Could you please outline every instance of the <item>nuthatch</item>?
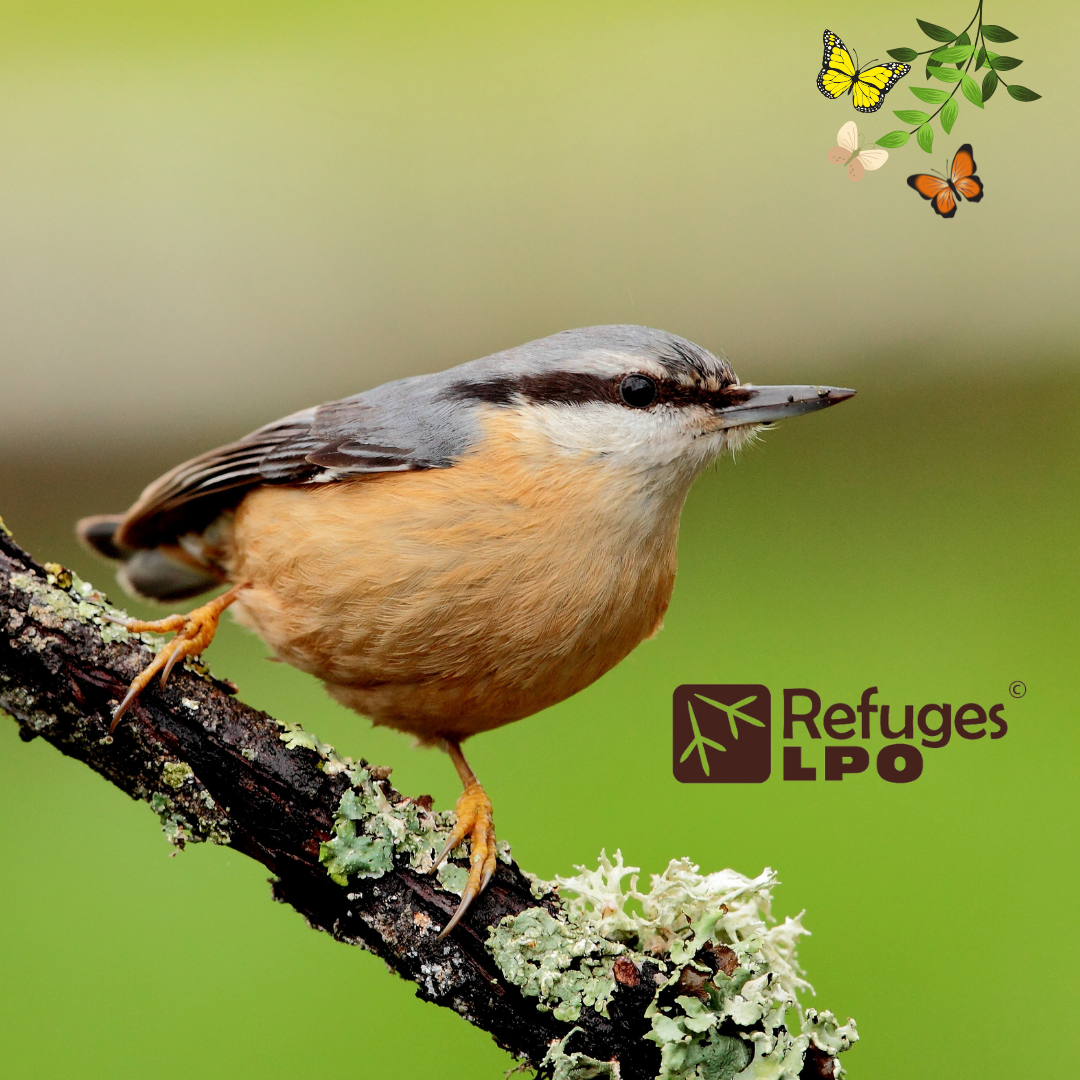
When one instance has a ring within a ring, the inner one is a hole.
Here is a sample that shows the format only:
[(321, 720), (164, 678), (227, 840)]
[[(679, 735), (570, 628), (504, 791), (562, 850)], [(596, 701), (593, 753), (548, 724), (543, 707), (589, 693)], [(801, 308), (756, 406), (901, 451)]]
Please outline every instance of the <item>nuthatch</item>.
[(828, 387), (741, 385), (728, 363), (676, 335), (637, 326), (603, 326), (568, 331), (438, 373), (395, 381), (352, 397), (294, 414), (177, 467), (150, 485), (126, 514), (83, 519), (78, 534), (98, 552), (121, 561), (120, 582), (132, 593), (161, 600), (181, 600), (228, 581), (230, 589), (199, 609), (155, 622), (128, 621), (133, 630), (178, 631), (131, 687), (114, 713), (114, 726), (152, 677), (207, 646), (226, 606), (265, 640), (276, 656), (322, 679), (333, 697), (359, 713), (448, 750), (463, 784), (454, 830), (439, 861), (468, 836), (471, 874), (447, 934), (488, 882), (496, 864), (491, 804), (461, 752), (462, 740), (552, 706), (589, 685), (659, 629), (673, 589), (679, 516), (693, 479), (725, 450), (736, 451), (764, 424), (835, 404), (855, 391)]

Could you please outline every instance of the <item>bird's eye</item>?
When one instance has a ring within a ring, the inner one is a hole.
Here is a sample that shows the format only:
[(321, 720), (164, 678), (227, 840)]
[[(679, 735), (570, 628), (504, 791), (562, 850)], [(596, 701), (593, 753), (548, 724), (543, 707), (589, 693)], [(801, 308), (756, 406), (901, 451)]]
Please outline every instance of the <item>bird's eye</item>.
[(654, 402), (657, 396), (657, 385), (651, 378), (638, 374), (632, 374), (625, 377), (619, 387), (621, 399), (629, 406), (636, 408), (645, 408)]

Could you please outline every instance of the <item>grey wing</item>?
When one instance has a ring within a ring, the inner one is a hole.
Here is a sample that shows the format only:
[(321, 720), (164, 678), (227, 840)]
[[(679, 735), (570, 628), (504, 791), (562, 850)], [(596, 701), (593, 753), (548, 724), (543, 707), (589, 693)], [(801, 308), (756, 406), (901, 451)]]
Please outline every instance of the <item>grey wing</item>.
[(600, 326), (567, 331), (437, 373), (387, 383), (358, 395), (295, 414), (266, 426), (237, 441), (182, 464), (150, 485), (123, 518), (86, 519), (78, 531), (93, 548), (111, 557), (114, 553), (174, 544), (184, 534), (203, 532), (222, 512), (239, 503), (245, 492), (259, 485), (325, 483), (385, 472), (448, 467), (478, 438), (478, 410), (508, 405), (532, 376), (579, 372), (608, 375), (621, 370), (629, 354), (665, 364), (673, 373), (710, 372), (735, 381), (729, 366), (687, 341), (664, 332), (637, 326)]
[(438, 383), (427, 376), (379, 386), (373, 391), (300, 412), (260, 428), (241, 439), (183, 463), (149, 485), (123, 519), (115, 538), (119, 547), (136, 549), (174, 543), (180, 535), (200, 532), (223, 512), (239, 503), (245, 492), (259, 485), (325, 483), (371, 474), (450, 466), (471, 441), (472, 428), (464, 411), (438, 393)]

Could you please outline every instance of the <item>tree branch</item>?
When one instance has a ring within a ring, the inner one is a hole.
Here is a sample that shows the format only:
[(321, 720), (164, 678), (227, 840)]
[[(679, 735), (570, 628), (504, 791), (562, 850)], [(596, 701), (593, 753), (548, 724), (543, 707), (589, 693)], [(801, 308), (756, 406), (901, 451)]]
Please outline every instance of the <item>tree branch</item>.
[[(39, 565), (16, 544), (0, 519), (0, 707), (14, 718), (25, 741), (40, 737), (155, 809), (175, 844), (208, 840), (226, 844), (260, 862), (274, 874), (274, 897), (295, 907), (313, 927), (381, 956), (398, 974), (416, 984), (418, 997), (453, 1009), (532, 1067), (563, 1077), (607, 1075), (628, 1080), (656, 1077), (665, 1067), (649, 1010), (672, 965), (601, 941), (606, 969), (568, 950), (570, 975), (592, 970), (603, 990), (604, 1007), (554, 1007), (524, 978), (507, 977), (508, 961), (488, 940), (501, 920), (529, 911), (547, 927), (567, 924), (566, 906), (549, 886), (523, 873), (507, 854), (500, 859), (492, 882), (454, 932), (441, 942), (436, 935), (456, 908), (458, 897), (425, 871), (450, 818), (396, 792), (385, 779), (390, 771), (342, 759), (315, 739), (235, 700), (235, 689), (192, 664), (174, 671), (166, 688), (152, 684), (109, 737), (110, 712), (135, 674), (151, 659), (153, 638), (129, 633), (103, 617), (113, 610), (103, 596), (56, 564)], [(803, 1034), (800, 1077), (833, 1077), (838, 1045)], [(721, 1029), (751, 1056), (762, 1022), (737, 1027), (728, 1018)], [(354, 802), (382, 808), (368, 820), (341, 800), (351, 791)], [(700, 996), (710, 969), (695, 965), (706, 974), (674, 989)], [(686, 1045), (702, 1037), (676, 1033)]]
[[(457, 897), (432, 878), (400, 864), (380, 878), (355, 881), (346, 889), (332, 881), (319, 859), (321, 844), (333, 836), (335, 812), (350, 782), (345, 770), (329, 776), (323, 756), (303, 746), (286, 748), (281, 724), (231, 697), (234, 688), (194, 670), (175, 670), (164, 690), (154, 683), (109, 739), (110, 713), (129, 682), (153, 655), (142, 638), (102, 623), (103, 598), (75, 591), (71, 575), (53, 563), (43, 568), (17, 546), (6, 529), (0, 532), (0, 706), (14, 717), (25, 740), (42, 737), (66, 755), (79, 759), (131, 796), (154, 804), (179, 840), (216, 839), (264, 864), (275, 876), (274, 896), (296, 908), (313, 927), (381, 956), (403, 977), (416, 983), (418, 997), (450, 1008), (492, 1035), (502, 1047), (538, 1066), (552, 1042), (563, 1039), (574, 1025), (542, 1012), (504, 979), (484, 945), (490, 925), (538, 904), (517, 864), (500, 862), (490, 885), (451, 937), (437, 942), (437, 931), (456, 909)], [(633, 1049), (636, 1062), (623, 1064), (623, 1077), (656, 1076), (659, 1050), (641, 1039), (650, 1026), (642, 1015), (652, 993), (645, 987), (626, 991), (608, 1019), (590, 1010), (576, 1024), (584, 1029), (573, 1048), (605, 1061)], [(384, 779), (379, 785), (392, 805), (405, 801)], [(557, 899), (549, 894), (545, 906), (557, 911)]]

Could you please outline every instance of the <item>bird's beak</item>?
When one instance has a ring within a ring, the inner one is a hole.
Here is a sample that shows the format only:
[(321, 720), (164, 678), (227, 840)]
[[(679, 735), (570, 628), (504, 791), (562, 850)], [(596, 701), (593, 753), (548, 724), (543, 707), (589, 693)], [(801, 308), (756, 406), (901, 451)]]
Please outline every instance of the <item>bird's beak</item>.
[(772, 422), (825, 408), (852, 397), (857, 392), (852, 389), (823, 386), (789, 385), (777, 386), (755, 386), (751, 384), (744, 384), (737, 389), (746, 391), (750, 394), (745, 400), (723, 407), (721, 414), (724, 428), (753, 424)]

